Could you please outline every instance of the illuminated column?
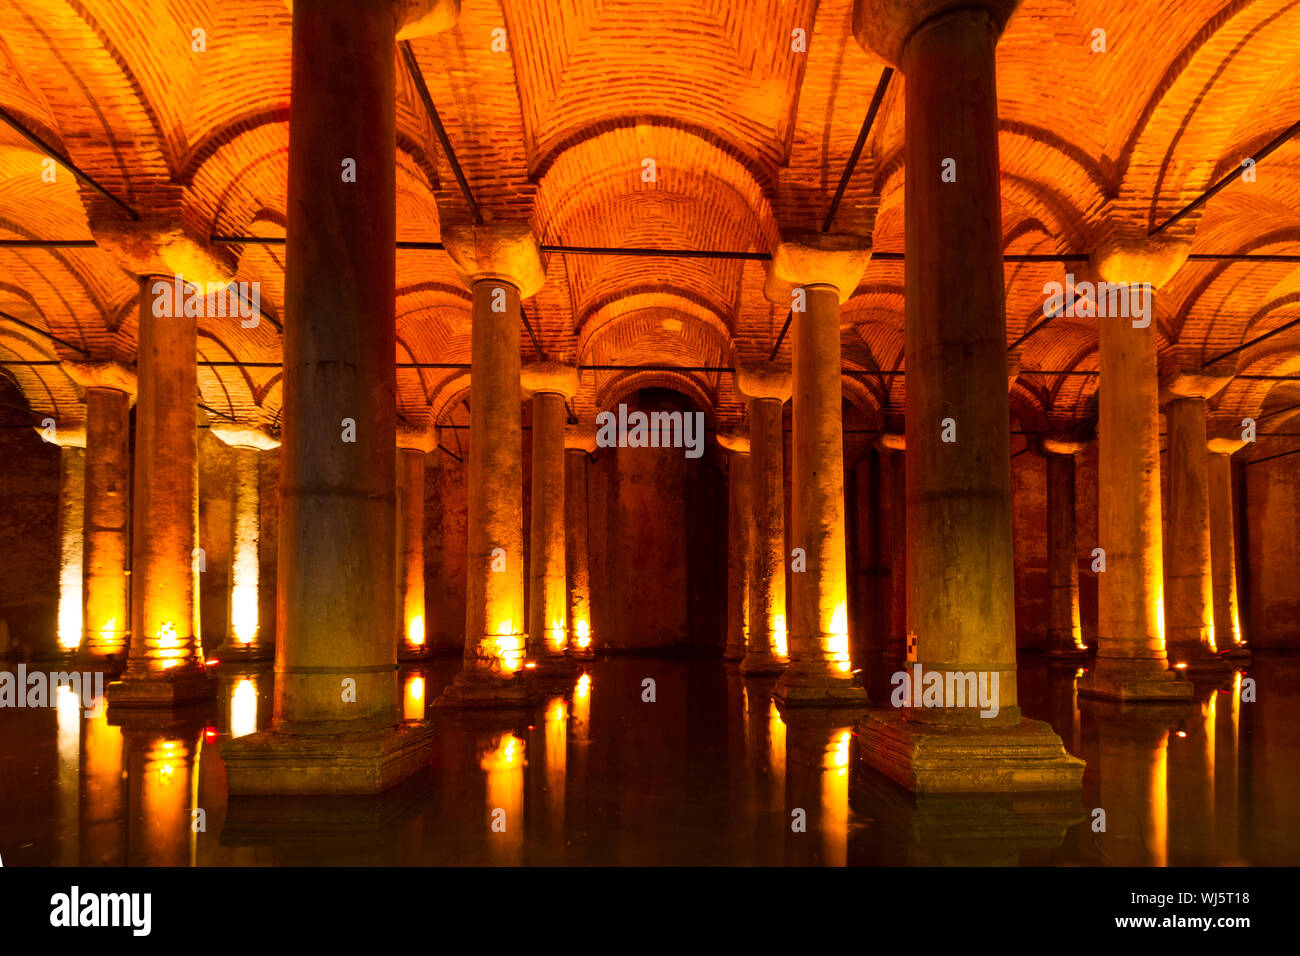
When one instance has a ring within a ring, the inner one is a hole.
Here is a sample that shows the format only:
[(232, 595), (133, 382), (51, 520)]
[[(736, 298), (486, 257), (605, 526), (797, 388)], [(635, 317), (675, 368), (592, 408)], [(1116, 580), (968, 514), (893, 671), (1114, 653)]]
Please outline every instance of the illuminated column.
[(1008, 372), (1003, 266), (995, 49), (1001, 31), (1015, 6), (1014, 0), (857, 0), (854, 19), (855, 35), (905, 74), (905, 164), (910, 171), (905, 195), (905, 295), (907, 574), (910, 678), (931, 696), (915, 693), (898, 710), (872, 712), (858, 725), (864, 759), (911, 791), (1062, 791), (1080, 788), (1084, 762), (1069, 756), (1048, 723), (1022, 719), (1017, 696), (1014, 614)]
[(1048, 656), (1059, 659), (1077, 659), (1086, 657), (1086, 648), (1082, 642), (1079, 597), (1077, 542), (1076, 535), (1075, 456), (1086, 447), (1086, 442), (1050, 437), (1042, 440), (1042, 449), (1046, 462), (1047, 557), (1048, 599)]
[(138, 339), (138, 379), (132, 507), (131, 635), (126, 671), (106, 689), (110, 704), (164, 706), (214, 696), (216, 687), (204, 670), (197, 626), (197, 412), (196, 319), (177, 306), (172, 277), (146, 276), (140, 280)]
[(86, 429), (79, 424), (55, 427), (51, 440), (59, 446), (60, 460), (58, 522), (57, 530), (60, 549), (59, 592), (57, 611), (57, 645), (59, 653), (74, 654), (82, 644), (86, 441)]
[(1096, 273), (1107, 282), (1130, 284), (1137, 299), (1148, 306), (1146, 318), (1099, 318), (1100, 385), (1099, 390), (1099, 542), (1105, 557), (1105, 571), (1099, 574), (1099, 612), (1097, 650), (1094, 666), (1079, 680), (1079, 695), (1122, 700), (1189, 699), (1193, 688), (1168, 667), (1165, 640), (1157, 351), (1157, 328), (1152, 291), (1174, 274), (1186, 257), (1185, 243), (1124, 240), (1112, 236), (1092, 255)]
[(782, 405), (790, 397), (790, 373), (785, 370), (763, 366), (739, 366), (736, 375), (736, 387), (747, 400), (749, 420), (750, 452), (751, 550), (747, 648), (739, 670), (744, 676), (777, 675), (786, 667), (788, 654), (785, 581), (785, 528)]
[(887, 544), (890, 568), (889, 601), (889, 628), (884, 658), (888, 668), (896, 668), (907, 660), (906, 486), (905, 435), (896, 433), (886, 433), (878, 436), (876, 444), (881, 454), (881, 485), (878, 498), (878, 507), (882, 523), (887, 530)]
[(539, 674), (561, 671), (568, 675), (573, 671), (565, 656), (568, 634), (568, 599), (566, 595), (565, 456), (566, 401), (577, 393), (578, 377), (575, 367), (552, 363), (536, 363), (522, 370), (522, 388), (532, 395), (530, 556), (527, 660)]
[(728, 526), (727, 630), (723, 655), (723, 660), (741, 660), (745, 655), (747, 645), (750, 574), (749, 568), (751, 545), (750, 539), (753, 517), (751, 499), (751, 466), (749, 437), (739, 429), (728, 432), (718, 430), (718, 443), (728, 452), (728, 495), (729, 511)]
[(128, 579), (127, 568), (130, 509), (129, 409), (137, 390), (135, 374), (116, 362), (86, 364), (64, 363), (72, 378), (86, 389), (86, 442), (83, 616), (84, 635), (80, 662), (91, 665), (123, 661), (129, 633)]
[(567, 652), (571, 658), (582, 660), (594, 658), (594, 638), (591, 632), (591, 616), (589, 563), (587, 457), (596, 447), (592, 426), (575, 425), (565, 428), (565, 558), (570, 636)]
[(788, 542), (792, 563), (789, 634), (789, 662), (772, 693), (786, 705), (864, 704), (867, 693), (851, 672), (848, 642), (848, 602), (844, 488), (840, 324), (840, 307), (857, 287), (870, 255), (862, 239), (853, 236), (815, 234), (800, 242), (782, 242), (774, 254), (765, 291), (772, 301), (793, 306), (794, 318), (791, 329), (793, 361), (792, 509)]
[(259, 486), (261, 452), (279, 447), (279, 441), (257, 429), (230, 423), (214, 422), (209, 429), (212, 434), (231, 447), (233, 467), (231, 512), (231, 548), (228, 596), (228, 628), (226, 638), (215, 653), (219, 660), (264, 660), (273, 656), (274, 647), (262, 640), (259, 617), (260, 571), (259, 553), (261, 500)]
[[(432, 750), (432, 730), (423, 722), (401, 722), (395, 635), (396, 409), (395, 269), (396, 89), (394, 45), (400, 5), (370, 0), (296, 0), (293, 9), (285, 294), (284, 369), (274, 704), (271, 729), (223, 742), (222, 752), (231, 794), (373, 794), (426, 767)], [(444, 14), (429, 30), (454, 23), (454, 2), (429, 13)]]
[(545, 278), (535, 238), (525, 227), (479, 226), (450, 228), (444, 232), (444, 244), (459, 268), (468, 276), (472, 290), (470, 455), (469, 459), (466, 642), (462, 669), (435, 704), (439, 706), (494, 706), (531, 704), (533, 692), (521, 672), (526, 640), (524, 614), (520, 368), (520, 300), (536, 293)]
[(1210, 670), (1225, 672), (1229, 666), (1217, 653), (1215, 634), (1206, 422), (1206, 397), (1187, 394), (1184, 381), (1189, 376), (1179, 376), (1170, 387), (1176, 396), (1165, 405), (1169, 504), (1166, 520), (1168, 527), (1168, 554), (1165, 570), (1167, 592), (1165, 604), (1169, 659), (1192, 672)]
[(1216, 643), (1233, 656), (1249, 656), (1240, 624), (1236, 574), (1236, 550), (1231, 455), (1246, 444), (1240, 440), (1215, 438), (1208, 441), (1207, 468), (1208, 472), (1214, 612)]
[(396, 586), (397, 590), (397, 643), (399, 660), (414, 660), (428, 656), (429, 646), (426, 637), (425, 576), (425, 477), (427, 456), (436, 446), (432, 431), (399, 428), (397, 435), (397, 520), (396, 524), (397, 552)]

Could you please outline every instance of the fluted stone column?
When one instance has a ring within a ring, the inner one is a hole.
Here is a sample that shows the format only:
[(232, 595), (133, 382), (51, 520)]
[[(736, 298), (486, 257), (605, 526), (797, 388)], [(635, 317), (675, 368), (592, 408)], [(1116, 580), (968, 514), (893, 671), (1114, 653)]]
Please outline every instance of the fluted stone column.
[(274, 654), (274, 643), (263, 640), (259, 613), (261, 513), (260, 468), (262, 452), (279, 448), (279, 441), (260, 429), (235, 423), (214, 423), (208, 428), (213, 435), (231, 447), (233, 467), (231, 513), (231, 548), (228, 591), (228, 633), (215, 654), (220, 661), (253, 661), (270, 659)]
[(885, 433), (877, 437), (876, 446), (881, 455), (881, 486), (878, 497), (880, 518), (884, 528), (889, 567), (889, 595), (888, 629), (884, 661), (890, 672), (900, 666), (908, 659), (907, 638), (906, 483), (905, 434)]
[[(1169, 505), (1166, 517), (1169, 552), (1165, 568), (1166, 588), (1165, 610), (1169, 660), (1189, 671), (1227, 671), (1229, 665), (1217, 652), (1215, 633), (1208, 464), (1206, 449), (1206, 399), (1195, 387), (1187, 389), (1187, 376), (1179, 376), (1169, 387), (1175, 396), (1164, 406), (1168, 437), (1166, 462), (1169, 472)], [(1219, 380), (1210, 385), (1211, 394), (1226, 384)]]
[(718, 443), (728, 452), (728, 536), (727, 627), (723, 651), (723, 660), (739, 661), (744, 658), (748, 639), (751, 535), (752, 523), (750, 442), (744, 429), (718, 430)]
[[(427, 766), (433, 735), (426, 723), (401, 721), (395, 641), (396, 402), (395, 333), (395, 42), (403, 13), (423, 13), (405, 4), (367, 0), (294, 0), (285, 294), (284, 387), (274, 706), (271, 730), (225, 741), (222, 748), (231, 793), (376, 793)], [(340, 176), (351, 160), (356, 181)]]
[(909, 637), (917, 643), (909, 677), (925, 688), (925, 673), (941, 675), (942, 692), (930, 698), (890, 696), (900, 709), (870, 713), (859, 725), (863, 757), (875, 768), (913, 791), (968, 791), (1073, 790), (1080, 786), (1084, 763), (1068, 755), (1049, 724), (1022, 718), (1018, 704), (1015, 648), (1008, 381), (1000, 197), (995, 49), (1000, 32), (1016, 6), (1014, 0), (858, 0), (854, 21), (856, 37), (904, 72), (906, 97), (905, 160), (908, 171), (905, 196), (907, 577)]
[(126, 670), (119, 681), (109, 684), (106, 693), (111, 706), (164, 706), (215, 696), (215, 683), (204, 671), (197, 624), (197, 517), (198, 505), (196, 320), (175, 302), (173, 276), (144, 276), (140, 281), (137, 364), (138, 384), (134, 471), (131, 594), (131, 636)]
[(136, 375), (116, 362), (78, 364), (65, 363), (71, 376), (86, 389), (86, 440), (83, 614), (84, 630), (80, 663), (91, 667), (98, 664), (113, 666), (124, 661), (130, 629), (128, 561), (130, 505), (129, 410), (136, 393)]
[(742, 364), (737, 368), (736, 385), (748, 404), (750, 447), (750, 493), (752, 517), (748, 622), (749, 628), (746, 652), (740, 664), (740, 672), (747, 677), (778, 674), (786, 667), (788, 650), (785, 570), (787, 557), (785, 537), (784, 451), (782, 429), (782, 405), (790, 396), (790, 371), (768, 366)]
[(774, 253), (765, 291), (773, 301), (794, 306), (792, 337), (793, 366), (792, 507), (788, 543), (791, 550), (802, 549), (806, 562), (806, 571), (794, 566), (791, 580), (789, 662), (772, 693), (786, 705), (864, 704), (867, 694), (852, 672), (848, 642), (848, 603), (840, 344), (840, 307), (856, 289), (870, 255), (864, 239), (855, 236), (811, 234), (779, 245)]
[(1234, 657), (1250, 656), (1240, 622), (1237, 585), (1233, 482), (1231, 455), (1246, 445), (1242, 440), (1215, 438), (1207, 442), (1207, 465), (1209, 489), (1211, 535), (1211, 556), (1216, 644)]
[(568, 641), (568, 600), (566, 595), (565, 458), (566, 400), (573, 398), (578, 388), (578, 375), (575, 367), (554, 363), (535, 363), (522, 370), (523, 391), (532, 394), (531, 495), (528, 638), (527, 661), (539, 675), (572, 672), (572, 664), (565, 659)]
[(1086, 442), (1051, 436), (1040, 441), (1046, 464), (1047, 560), (1048, 595), (1048, 656), (1057, 659), (1080, 659), (1086, 657), (1087, 649), (1082, 640), (1077, 552), (1075, 479), (1076, 457), (1086, 446)]
[(568, 601), (568, 618), (570, 633), (567, 654), (576, 661), (594, 658), (594, 636), (591, 629), (591, 596), (589, 566), (587, 456), (597, 448), (592, 425), (574, 425), (565, 427), (565, 566)]
[(417, 660), (429, 656), (429, 643), (426, 636), (425, 581), (425, 476), (427, 457), (437, 444), (430, 430), (399, 427), (397, 435), (397, 516), (396, 532), (397, 644), (399, 660)]
[(83, 424), (55, 426), (52, 441), (59, 446), (60, 462), (58, 521), (57, 529), (60, 555), (58, 600), (56, 622), (57, 649), (60, 653), (71, 654), (77, 652), (83, 641), (83, 596), (86, 456), (86, 430)]
[(1100, 361), (1099, 420), (1099, 543), (1105, 554), (1105, 571), (1099, 575), (1099, 614), (1097, 652), (1093, 668), (1079, 680), (1079, 695), (1119, 700), (1189, 699), (1193, 688), (1168, 667), (1165, 642), (1163, 550), (1161, 514), (1157, 349), (1154, 294), (1186, 259), (1185, 243), (1134, 239), (1118, 234), (1105, 238), (1092, 258), (1098, 277), (1111, 283), (1133, 283), (1149, 290), (1150, 319), (1117, 317), (1099, 318)]
[(501, 706), (530, 705), (535, 694), (522, 674), (526, 641), (524, 605), (520, 367), (520, 300), (534, 294), (542, 285), (544, 274), (535, 239), (525, 227), (481, 226), (450, 229), (444, 233), (444, 243), (472, 289), (471, 373), (466, 638), (463, 667), (435, 704), (439, 706)]

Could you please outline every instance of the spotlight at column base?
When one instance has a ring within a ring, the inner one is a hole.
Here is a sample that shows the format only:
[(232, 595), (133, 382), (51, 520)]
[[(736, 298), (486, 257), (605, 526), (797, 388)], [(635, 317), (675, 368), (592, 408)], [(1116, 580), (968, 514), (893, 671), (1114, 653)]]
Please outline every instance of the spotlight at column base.
[(1019, 724), (1004, 728), (978, 729), (932, 728), (906, 718), (898, 711), (872, 711), (858, 722), (859, 752), (867, 764), (901, 786), (916, 793), (975, 793), (1064, 792), (1080, 790), (1085, 762), (1067, 753), (1060, 739), (1048, 723), (1024, 718)]
[(188, 669), (180, 673), (148, 679), (126, 677), (108, 684), (105, 693), (108, 704), (113, 708), (168, 708), (191, 702), (215, 698), (217, 691), (217, 681), (200, 670)]
[(839, 672), (832, 665), (821, 663), (794, 662), (790, 664), (783, 670), (772, 691), (772, 695), (781, 706), (788, 707), (812, 706), (819, 707), (844, 706), (870, 706), (866, 690), (852, 674)]
[(1079, 696), (1118, 701), (1166, 701), (1191, 699), (1194, 687), (1175, 672), (1165, 668), (1163, 662), (1152, 660), (1148, 662), (1110, 662), (1099, 658), (1090, 670), (1078, 679), (1077, 692)]
[(492, 708), (531, 707), (541, 699), (533, 680), (523, 672), (505, 676), (489, 671), (470, 669), (459, 672), (452, 682), (434, 702), (436, 708)]
[(402, 723), (389, 730), (368, 733), (318, 736), (299, 736), (270, 732), (262, 732), (223, 741), (221, 748), (230, 795), (358, 795), (379, 793), (426, 769), (431, 761), (435, 736), (434, 728), (422, 722)]
[(404, 662), (411, 662), (424, 661), (430, 659), (433, 655), (433, 650), (427, 643), (419, 645), (411, 645), (403, 643), (398, 648), (398, 660)]

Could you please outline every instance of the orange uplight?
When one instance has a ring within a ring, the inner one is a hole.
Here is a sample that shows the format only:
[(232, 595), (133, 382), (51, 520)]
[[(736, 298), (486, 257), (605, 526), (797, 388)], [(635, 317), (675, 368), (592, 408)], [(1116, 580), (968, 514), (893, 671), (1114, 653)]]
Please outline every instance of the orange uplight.
[(574, 628), (577, 646), (583, 649), (587, 648), (591, 642), (589, 623), (585, 620), (580, 619), (575, 621)]
[(833, 667), (842, 672), (848, 672), (852, 668), (849, 657), (848, 638), (847, 609), (845, 604), (838, 604), (831, 620), (829, 636), (827, 640), (827, 650), (830, 654)]
[(788, 637), (785, 615), (775, 615), (772, 620), (771, 629), (777, 657), (784, 658), (788, 657)]
[(407, 629), (407, 641), (410, 646), (415, 647), (422, 647), (425, 642), (424, 624), (422, 615), (416, 615), (409, 621)]
[(590, 675), (584, 672), (579, 679), (575, 687), (575, 695), (580, 701), (589, 697), (591, 686), (591, 680)]
[(495, 656), (499, 662), (502, 672), (512, 673), (518, 670), (523, 665), (524, 643), (520, 635), (515, 634), (513, 620), (503, 620), (497, 626), (497, 636), (492, 643), (496, 650)]

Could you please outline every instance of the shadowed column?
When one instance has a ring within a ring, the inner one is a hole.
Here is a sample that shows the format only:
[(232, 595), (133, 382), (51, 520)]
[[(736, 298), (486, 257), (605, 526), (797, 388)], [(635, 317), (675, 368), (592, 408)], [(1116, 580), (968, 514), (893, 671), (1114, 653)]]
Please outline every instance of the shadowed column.
[(1059, 660), (1086, 658), (1087, 650), (1082, 640), (1079, 591), (1077, 540), (1076, 535), (1075, 456), (1086, 448), (1087, 442), (1047, 436), (1040, 443), (1046, 462), (1047, 559), (1048, 595), (1048, 655)]
[(728, 471), (728, 560), (726, 636), (722, 659), (738, 661), (745, 656), (749, 626), (748, 622), (750, 575), (749, 569), (752, 525), (750, 444), (748, 436), (743, 429), (736, 428), (729, 430), (718, 430), (718, 444), (727, 451)]
[(881, 485), (878, 494), (878, 504), (889, 559), (888, 610), (888, 628), (884, 657), (885, 667), (892, 672), (907, 660), (906, 486), (905, 434), (886, 433), (877, 437), (876, 446), (880, 453)]
[(87, 438), (84, 424), (70, 424), (55, 427), (50, 440), (59, 447), (60, 468), (58, 494), (59, 583), (56, 623), (57, 654), (75, 654), (83, 641), (83, 599), (86, 445)]
[(1232, 464), (1231, 455), (1245, 446), (1245, 442), (1238, 439), (1215, 438), (1208, 441), (1207, 463), (1211, 534), (1212, 585), (1216, 642), (1221, 650), (1226, 650), (1235, 658), (1249, 655), (1240, 623), (1238, 600)]
[(425, 583), (425, 482), (426, 458), (436, 445), (431, 431), (399, 427), (397, 437), (397, 568), (396, 577), (397, 599), (397, 643), (399, 660), (413, 660), (427, 657), (429, 650), (426, 632)]
[(570, 636), (567, 652), (571, 658), (586, 660), (594, 657), (594, 640), (591, 629), (591, 598), (589, 568), (587, 457), (596, 447), (593, 427), (589, 425), (574, 425), (565, 427), (565, 568), (567, 587)]

